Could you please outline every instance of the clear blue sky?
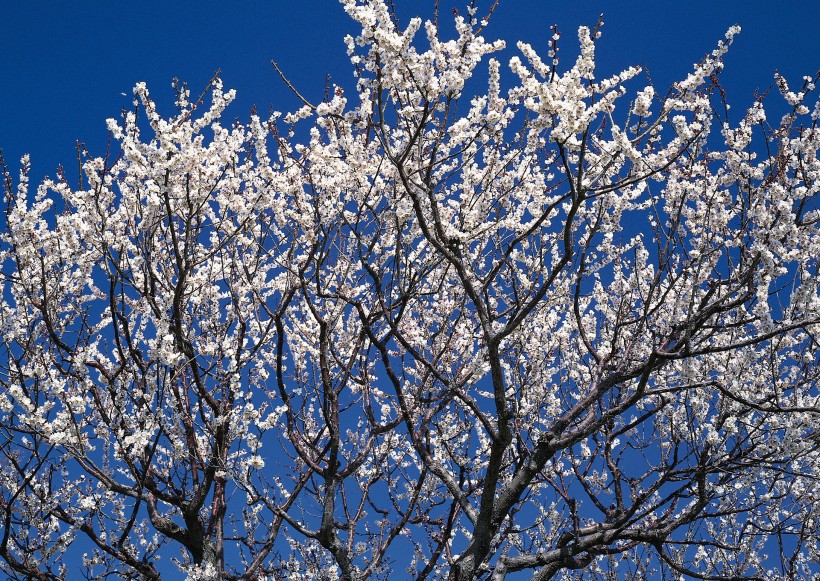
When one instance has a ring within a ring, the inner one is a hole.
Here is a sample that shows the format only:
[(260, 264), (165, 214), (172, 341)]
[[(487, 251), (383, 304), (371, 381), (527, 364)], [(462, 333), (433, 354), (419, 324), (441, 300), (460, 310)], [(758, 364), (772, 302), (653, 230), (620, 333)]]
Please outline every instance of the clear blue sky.
[[(71, 174), (75, 164), (75, 140), (85, 141), (92, 154), (102, 155), (106, 139), (105, 118), (114, 117), (131, 102), (131, 87), (144, 80), (161, 107), (171, 101), (170, 81), (175, 76), (187, 81), (196, 95), (215, 71), (220, 68), (226, 88), (237, 88), (239, 99), (227, 114), (245, 121), (254, 103), (263, 114), (270, 108), (287, 111), (299, 106), (272, 69), (270, 59), (275, 59), (310, 100), (320, 100), (327, 74), (342, 85), (350, 80), (342, 37), (356, 30), (336, 0), (246, 0), (230, 2), (180, 0), (36, 1), (0, 0), (0, 146), (15, 175), (21, 154), (31, 152), (34, 179), (53, 173), (61, 162)], [(775, 2), (728, 0), (673, 2), (643, 0), (624, 2), (590, 1), (502, 0), (485, 36), (508, 40), (507, 58), (513, 54), (515, 41), (521, 38), (544, 50), (550, 24), (557, 23), (563, 34), (562, 51), (567, 66), (576, 47), (575, 31), (580, 24), (592, 25), (603, 11), (605, 23), (598, 53), (602, 72), (612, 72), (633, 64), (646, 64), (660, 89), (688, 72), (693, 62), (709, 51), (732, 23), (744, 27), (729, 57), (724, 80), (735, 108), (742, 110), (751, 102), (754, 89), (769, 87), (776, 67), (794, 84), (820, 69), (820, 1), (800, 0)], [(400, 17), (405, 21), (417, 12), (430, 13), (433, 0), (395, 0)], [(465, 3), (458, 0), (441, 0), (442, 23), (450, 25), (452, 8), (464, 9)]]

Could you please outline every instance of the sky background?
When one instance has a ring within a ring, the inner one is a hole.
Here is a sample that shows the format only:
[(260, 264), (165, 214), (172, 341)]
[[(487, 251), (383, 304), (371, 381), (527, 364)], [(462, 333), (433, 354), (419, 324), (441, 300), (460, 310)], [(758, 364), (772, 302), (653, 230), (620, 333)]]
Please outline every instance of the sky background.
[[(35, 182), (64, 163), (69, 176), (76, 175), (76, 140), (84, 141), (92, 155), (104, 155), (107, 136), (105, 118), (118, 117), (123, 107), (130, 107), (134, 83), (144, 80), (164, 115), (173, 114), (171, 80), (176, 77), (188, 82), (193, 95), (198, 95), (218, 68), (226, 88), (236, 88), (239, 97), (226, 116), (246, 121), (253, 104), (263, 113), (271, 109), (290, 111), (300, 106), (269, 63), (274, 58), (303, 94), (312, 101), (322, 100), (327, 74), (338, 84), (352, 88), (350, 70), (342, 38), (357, 31), (337, 0), (244, 0), (236, 2), (149, 0), (126, 2), (121, 0), (41, 1), (0, 0), (0, 149), (15, 176), (23, 153), (32, 155), (32, 177)], [(545, 56), (550, 24), (557, 24), (562, 33), (563, 68), (571, 67), (577, 47), (576, 32), (578, 25), (594, 25), (602, 12), (605, 23), (598, 51), (599, 71), (613, 73), (635, 64), (646, 65), (658, 89), (665, 89), (672, 81), (685, 77), (694, 62), (710, 51), (732, 23), (744, 28), (729, 55), (723, 81), (738, 115), (752, 102), (755, 90), (770, 87), (776, 68), (795, 86), (820, 68), (820, 2), (791, 0), (776, 2), (726, 0), (671, 2), (642, 0), (617, 2), (591, 1), (502, 0), (484, 36), (508, 41), (504, 62), (516, 52), (515, 40), (527, 40)], [(397, 12), (404, 23), (414, 14), (431, 14), (432, 0), (395, 0)], [(465, 1), (440, 0), (442, 30), (451, 31), (453, 7), (464, 11)], [(480, 15), (485, 13), (490, 1), (482, 0)], [(642, 88), (641, 80), (633, 81), (633, 90)]]

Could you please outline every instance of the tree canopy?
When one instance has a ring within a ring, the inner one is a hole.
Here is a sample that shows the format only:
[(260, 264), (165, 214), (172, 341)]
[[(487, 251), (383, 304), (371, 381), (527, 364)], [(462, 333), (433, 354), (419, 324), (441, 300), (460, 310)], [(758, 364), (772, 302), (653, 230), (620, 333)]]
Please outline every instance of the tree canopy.
[(730, 110), (719, 75), (737, 26), (683, 79), (667, 90), (648, 85), (637, 66), (603, 79), (594, 69), (599, 26), (579, 29), (580, 56), (569, 67), (558, 61), (558, 30), (544, 55), (523, 42), (506, 66), (493, 57), (505, 44), (486, 40), (493, 27), (472, 8), (454, 16), (455, 34), (417, 18), (401, 26), (384, 0), (341, 0), (362, 31), (346, 40), (357, 91), (331, 85), (322, 103), (308, 102), (295, 112), (228, 122), (223, 113), (235, 95), (216, 77), (199, 99), (178, 83), (175, 116), (162, 117), (144, 84), (135, 86), (135, 109), (107, 122), (115, 146), (105, 156), (82, 155), (83, 183), (74, 187), (62, 173), (32, 188), (26, 158), (18, 180), (5, 168), (5, 215), (0, 243), (0, 569), (12, 579), (66, 579), (72, 557), (90, 578), (156, 579), (171, 573), (207, 580), (418, 578), (423, 579), (585, 578), (810, 578), (820, 557), (820, 398), (818, 357), (820, 222), (820, 112), (813, 77), (789, 81), (777, 75), (773, 94), (740, 113)]

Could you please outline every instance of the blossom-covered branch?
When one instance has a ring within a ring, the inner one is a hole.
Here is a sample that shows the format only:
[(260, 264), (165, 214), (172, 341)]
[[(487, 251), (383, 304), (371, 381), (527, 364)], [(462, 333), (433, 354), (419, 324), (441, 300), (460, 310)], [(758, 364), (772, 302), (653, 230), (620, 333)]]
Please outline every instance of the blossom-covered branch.
[(162, 117), (144, 84), (135, 86), (135, 111), (108, 123), (117, 154), (83, 161), (86, 187), (74, 188), (61, 176), (32, 188), (27, 158), (16, 184), (5, 170), (5, 221), (0, 246), (3, 288), (0, 316), (0, 568), (11, 578), (66, 579), (65, 554), (77, 553), (89, 578), (155, 579), (175, 573), (194, 579), (355, 579), (388, 577), (488, 579), (527, 570), (536, 578), (650, 578), (661, 573), (703, 579), (810, 578), (820, 536), (820, 402), (818, 357), (820, 222), (816, 78), (806, 78), (798, 91), (776, 76), (781, 102), (755, 102), (737, 119), (719, 117), (720, 71), (737, 27), (667, 93), (641, 84), (639, 67), (600, 79), (594, 65), (599, 26), (579, 29), (580, 54), (570, 68), (557, 61), (558, 29), (545, 56), (522, 42), (506, 67), (494, 56), (506, 46), (483, 38), (493, 30), (473, 7), (455, 18), (455, 34), (440, 35), (436, 23), (412, 19), (403, 30), (383, 0), (341, 0), (362, 31), (345, 39), (357, 84), (353, 96), (334, 86), (325, 101), (288, 114), (226, 123), (222, 114), (235, 95), (216, 78), (200, 100), (176, 83), (178, 115)]

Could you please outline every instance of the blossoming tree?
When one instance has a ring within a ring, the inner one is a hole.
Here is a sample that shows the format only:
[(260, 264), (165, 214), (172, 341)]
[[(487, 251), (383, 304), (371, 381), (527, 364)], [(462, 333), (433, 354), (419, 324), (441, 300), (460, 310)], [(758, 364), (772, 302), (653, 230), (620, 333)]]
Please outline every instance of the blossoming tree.
[[(162, 118), (144, 85), (136, 85), (137, 110), (108, 123), (117, 152), (83, 162), (85, 184), (72, 188), (62, 176), (30, 187), (27, 159), (15, 184), (6, 170), (0, 322), (0, 568), (10, 578), (65, 579), (72, 557), (90, 578), (158, 579), (165, 574), (201, 579), (493, 578), (525, 572), (537, 578), (809, 578), (820, 551), (820, 369), (818, 365), (820, 108), (809, 106), (813, 78), (794, 91), (778, 76), (782, 115), (772, 120), (759, 100), (735, 121), (724, 116), (717, 76), (736, 29), (664, 96), (640, 84), (637, 67), (607, 79), (595, 76), (596, 29), (579, 29), (580, 55), (571, 67), (559, 66), (557, 30), (547, 60), (523, 42), (504, 73), (474, 11), (455, 18), (455, 38), (443, 41), (434, 23), (413, 19), (401, 30), (383, 0), (342, 0), (362, 34), (346, 39), (359, 90), (350, 98), (336, 87), (325, 101), (288, 115), (226, 124), (219, 119), (233, 96), (216, 80), (199, 101), (178, 85), (178, 115)], [(478, 69), (489, 81), (469, 80)]]

